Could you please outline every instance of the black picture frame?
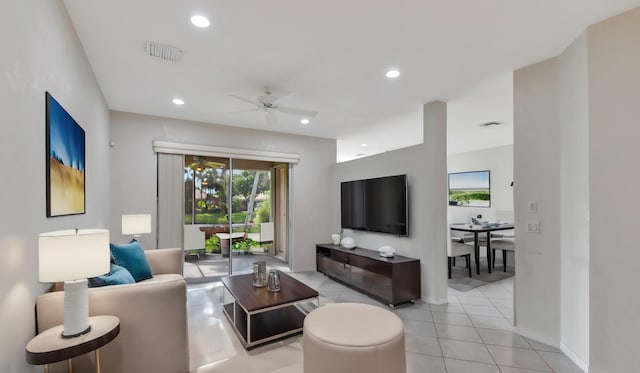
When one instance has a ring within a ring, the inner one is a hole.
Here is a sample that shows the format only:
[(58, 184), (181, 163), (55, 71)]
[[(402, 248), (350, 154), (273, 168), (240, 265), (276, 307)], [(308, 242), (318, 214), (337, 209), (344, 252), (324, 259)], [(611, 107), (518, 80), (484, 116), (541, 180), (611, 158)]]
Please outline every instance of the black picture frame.
[(85, 131), (49, 92), (45, 92), (46, 120), (46, 217), (53, 217), (82, 214), (86, 214), (86, 195), (85, 191), (86, 167)]

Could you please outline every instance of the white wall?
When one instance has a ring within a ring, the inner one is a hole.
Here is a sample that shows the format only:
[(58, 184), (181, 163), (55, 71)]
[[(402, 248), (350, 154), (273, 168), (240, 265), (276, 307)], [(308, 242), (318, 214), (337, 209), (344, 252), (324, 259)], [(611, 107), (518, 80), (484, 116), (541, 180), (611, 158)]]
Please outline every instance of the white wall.
[(328, 241), (334, 226), (331, 221), (331, 211), (326, 207), (331, 195), (329, 184), (331, 167), (335, 162), (336, 142), (332, 140), (245, 129), (233, 127), (118, 112), (112, 112), (112, 140), (116, 145), (110, 149), (112, 198), (111, 225), (114, 231), (114, 240), (123, 242), (129, 239), (119, 235), (121, 215), (127, 213), (151, 213), (153, 234), (140, 236), (141, 244), (148, 249), (156, 248), (156, 196), (157, 160), (152, 148), (152, 140), (160, 140), (184, 143), (292, 153), (300, 153), (300, 163), (294, 167), (294, 186), (292, 197), (294, 231), (292, 268), (296, 270), (315, 270), (315, 244)]
[(561, 321), (561, 348), (586, 371), (589, 359), (589, 243), (590, 237), (589, 224), (589, 143), (588, 87), (587, 38), (585, 33), (558, 57), (559, 76), (558, 81), (559, 116), (558, 120), (561, 141), (560, 156), (560, 175), (561, 263), (560, 273), (561, 277), (560, 291)]
[[(558, 101), (556, 89), (557, 81), (558, 62), (556, 58), (514, 71), (514, 201), (516, 241), (518, 252), (515, 256), (517, 270), (515, 276), (515, 320), (518, 332), (548, 344), (559, 346), (560, 338), (560, 190), (560, 131), (558, 121)], [(525, 228), (529, 221), (540, 221), (540, 233), (527, 233)], [(537, 202), (537, 212), (528, 212), (528, 202)]]
[(640, 282), (638, 278), (640, 258), (640, 248), (635, 234), (638, 230), (640, 175), (638, 164), (640, 128), (640, 7), (596, 25), (588, 29), (590, 149), (590, 228), (591, 232), (590, 255), (590, 324), (590, 372), (640, 372), (640, 360), (638, 336), (640, 329)]
[[(2, 174), (0, 201), (2, 212), (0, 216), (0, 245), (2, 252), (0, 263), (0, 328), (2, 335), (0, 354), (0, 371), (15, 373), (42, 371), (42, 367), (30, 367), (25, 361), (24, 348), (35, 333), (34, 306), (36, 297), (45, 291), (49, 285), (38, 283), (38, 256), (37, 237), (39, 233), (60, 229), (96, 227), (106, 228), (109, 216), (109, 159), (105, 156), (108, 146), (109, 114), (97, 83), (61, 1), (24, 0), (5, 4), (0, 15), (0, 35), (3, 51), (0, 61), (0, 111), (2, 127), (0, 167)], [(49, 91), (86, 131), (86, 214), (66, 217), (46, 218), (45, 201), (45, 91)]]
[[(409, 193), (409, 237), (398, 237), (386, 234), (354, 231), (349, 231), (344, 234), (355, 238), (358, 247), (376, 250), (383, 245), (389, 245), (395, 248), (399, 254), (420, 259), (421, 263), (421, 285), (422, 297), (432, 303), (445, 303), (447, 299), (446, 264), (446, 235), (447, 223), (446, 218), (447, 192), (446, 169), (446, 103), (436, 102), (424, 105), (424, 140), (423, 144), (384, 153), (356, 160), (336, 164), (333, 180), (333, 231), (339, 231), (340, 219), (340, 182), (345, 181), (401, 174), (407, 174)], [(323, 242), (329, 242), (328, 235)]]
[[(637, 47), (640, 36), (640, 7), (591, 27), (557, 58), (522, 69), (515, 73), (515, 196), (518, 251), (525, 254), (516, 256), (516, 322), (520, 333), (548, 343), (557, 345), (586, 372), (623, 372), (640, 371), (640, 359), (637, 355), (640, 305), (636, 273), (640, 255), (634, 235), (636, 211), (640, 208), (640, 200), (634, 197), (640, 187), (640, 174), (634, 171), (638, 150), (640, 103), (640, 51)], [(525, 234), (520, 227), (533, 218), (542, 221), (541, 234)], [(538, 213), (526, 213), (526, 203), (531, 200), (538, 200)]]
[(476, 151), (454, 154), (450, 154), (447, 158), (447, 163), (448, 173), (482, 170), (490, 170), (491, 206), (486, 208), (476, 207), (448, 206), (448, 213), (452, 222), (469, 222), (471, 217), (481, 214), (484, 220), (492, 221), (496, 220), (495, 214), (496, 210), (504, 210), (513, 211), (513, 187), (510, 185), (513, 180), (513, 145), (505, 145)]

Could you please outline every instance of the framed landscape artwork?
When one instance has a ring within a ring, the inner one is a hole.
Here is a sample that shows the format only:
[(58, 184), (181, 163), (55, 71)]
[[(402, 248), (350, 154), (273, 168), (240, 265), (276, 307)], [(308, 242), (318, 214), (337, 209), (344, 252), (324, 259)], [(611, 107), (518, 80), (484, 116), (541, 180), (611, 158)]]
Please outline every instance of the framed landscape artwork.
[(450, 206), (485, 207), (490, 207), (490, 170), (483, 170), (481, 171), (476, 171), (453, 173), (449, 173), (448, 178), (449, 189), (448, 192)]
[(46, 209), (47, 217), (81, 214), (85, 214), (85, 132), (57, 101), (53, 97), (50, 93), (46, 91)]

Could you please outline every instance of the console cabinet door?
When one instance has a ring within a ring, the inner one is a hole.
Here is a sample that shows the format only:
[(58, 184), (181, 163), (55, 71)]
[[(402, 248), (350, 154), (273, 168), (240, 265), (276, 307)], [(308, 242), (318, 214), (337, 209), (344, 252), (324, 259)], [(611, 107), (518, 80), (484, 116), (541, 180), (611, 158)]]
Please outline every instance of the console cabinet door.
[(375, 273), (385, 277), (392, 278), (392, 272), (393, 264), (361, 256), (355, 255), (350, 256), (350, 265), (361, 268), (367, 271)]
[(350, 264), (350, 259), (351, 255), (350, 254), (334, 250), (331, 254), (332, 259), (335, 261), (347, 264)]
[(318, 269), (328, 275), (344, 281), (349, 282), (350, 280), (350, 266), (345, 263), (336, 261), (330, 257), (322, 255), (317, 255), (317, 265)]
[(351, 267), (351, 283), (355, 286), (384, 300), (388, 303), (392, 303), (393, 298), (392, 273), (392, 265), (387, 263), (372, 259), (355, 255), (352, 255), (350, 259)]

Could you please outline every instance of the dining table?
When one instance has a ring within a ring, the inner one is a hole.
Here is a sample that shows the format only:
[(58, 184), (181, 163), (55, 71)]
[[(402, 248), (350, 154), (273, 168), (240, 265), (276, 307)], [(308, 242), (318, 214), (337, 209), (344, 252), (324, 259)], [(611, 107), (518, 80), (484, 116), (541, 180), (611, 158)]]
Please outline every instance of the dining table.
[(472, 224), (464, 223), (466, 224), (459, 223), (461, 224), (450, 224), (450, 229), (452, 230), (473, 233), (474, 237), (474, 248), (476, 268), (477, 275), (480, 275), (479, 255), (480, 251), (480, 233), (487, 233), (486, 241), (488, 269), (488, 273), (492, 273), (491, 247), (490, 248), (491, 236), (491, 232), (503, 230), (510, 230), (514, 229), (514, 224), (508, 223), (482, 224)]

